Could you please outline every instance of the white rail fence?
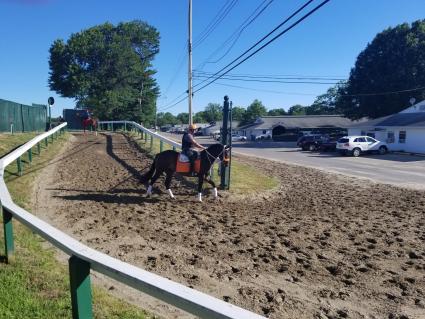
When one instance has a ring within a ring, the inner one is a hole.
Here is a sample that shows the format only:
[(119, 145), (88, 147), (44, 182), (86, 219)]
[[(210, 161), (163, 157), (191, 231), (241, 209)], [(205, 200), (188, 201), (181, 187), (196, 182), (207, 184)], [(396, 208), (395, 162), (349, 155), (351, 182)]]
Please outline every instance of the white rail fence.
[[(31, 152), (32, 148), (41, 142), (62, 132), (67, 124), (63, 124), (37, 137), (0, 159), (0, 210), (3, 216), (5, 252), (7, 262), (14, 253), (12, 220), (16, 219), (37, 234), (70, 256), (69, 263), (70, 286), (73, 318), (93, 318), (90, 276), (90, 271), (93, 270), (106, 275), (116, 280), (183, 310), (202, 318), (257, 319), (266, 318), (213, 297), (134, 266), (97, 251), (83, 244), (28, 212), (13, 202), (3, 178), (5, 167), (27, 152)], [(177, 143), (148, 130), (135, 122), (124, 122), (129, 123), (146, 134), (153, 135), (163, 141), (175, 147), (181, 146)], [(104, 124), (109, 122), (100, 122)]]

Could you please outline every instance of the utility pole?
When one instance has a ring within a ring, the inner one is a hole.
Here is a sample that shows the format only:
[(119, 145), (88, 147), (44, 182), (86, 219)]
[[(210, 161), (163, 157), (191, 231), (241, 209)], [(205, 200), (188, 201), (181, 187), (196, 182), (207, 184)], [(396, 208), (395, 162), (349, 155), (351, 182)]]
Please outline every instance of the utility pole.
[(188, 51), (189, 58), (188, 65), (188, 99), (189, 125), (193, 124), (192, 115), (192, 0), (189, 0), (189, 30)]

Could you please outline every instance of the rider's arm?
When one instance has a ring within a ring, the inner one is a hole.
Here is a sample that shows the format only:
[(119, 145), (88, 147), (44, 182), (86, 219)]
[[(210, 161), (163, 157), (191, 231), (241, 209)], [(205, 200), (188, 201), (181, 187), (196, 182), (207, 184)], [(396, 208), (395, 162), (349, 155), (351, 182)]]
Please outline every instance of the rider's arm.
[(192, 144), (198, 148), (203, 149), (205, 149), (205, 147), (200, 144), (191, 136), (190, 136)]

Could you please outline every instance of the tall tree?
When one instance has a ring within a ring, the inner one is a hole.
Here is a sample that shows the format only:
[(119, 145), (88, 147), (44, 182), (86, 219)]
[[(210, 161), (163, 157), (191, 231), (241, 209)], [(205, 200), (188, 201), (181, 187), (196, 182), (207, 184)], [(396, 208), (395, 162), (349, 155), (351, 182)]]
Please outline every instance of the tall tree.
[(179, 123), (179, 121), (172, 113), (168, 112), (165, 113), (161, 112), (157, 114), (157, 125), (161, 127), (161, 126), (168, 125), (174, 125)]
[(425, 20), (418, 20), (410, 25), (406, 23), (385, 30), (377, 35), (358, 56), (354, 68), (351, 70), (349, 80), (346, 87), (340, 90), (340, 98), (337, 103), (348, 117), (356, 119), (366, 116), (371, 118), (375, 118), (395, 113), (409, 106), (409, 99), (414, 98), (418, 101), (425, 99)]
[(61, 39), (55, 40), (50, 49), (50, 56), (49, 63), (50, 69), (49, 84), (50, 88), (62, 96), (76, 99), (78, 107), (92, 109), (96, 115), (102, 119), (127, 119), (152, 123), (155, 115), (155, 102), (159, 92), (156, 82), (152, 77), (155, 73), (151, 64), (154, 57), (159, 51), (159, 33), (153, 27), (141, 21), (123, 22), (115, 26), (109, 23), (96, 26), (71, 35), (66, 43)]
[(254, 120), (259, 117), (264, 116), (268, 113), (267, 112), (266, 108), (262, 103), (262, 102), (256, 99), (248, 106), (244, 117), (243, 123), (248, 123)]
[(185, 112), (184, 112), (177, 114), (177, 119), (179, 120), (181, 124), (187, 124), (189, 121), (189, 113)]
[(291, 106), (288, 111), (288, 114), (291, 115), (305, 115), (306, 113), (306, 107), (303, 106), (299, 104), (298, 104)]
[(282, 108), (278, 108), (276, 109), (272, 109), (267, 112), (267, 115), (270, 116), (274, 116), (287, 115), (287, 112)]
[(221, 105), (217, 103), (209, 103), (205, 108), (203, 115), (206, 122), (215, 122), (223, 119), (223, 109)]
[(316, 98), (312, 105), (306, 108), (306, 115), (316, 115), (337, 114), (342, 114), (343, 112), (337, 105), (338, 98), (340, 97), (339, 93), (345, 86), (345, 82), (341, 82), (332, 87), (328, 89), (326, 93), (318, 96)]
[(232, 119), (235, 121), (243, 121), (246, 111), (246, 109), (245, 108), (236, 106), (237, 107), (232, 107)]

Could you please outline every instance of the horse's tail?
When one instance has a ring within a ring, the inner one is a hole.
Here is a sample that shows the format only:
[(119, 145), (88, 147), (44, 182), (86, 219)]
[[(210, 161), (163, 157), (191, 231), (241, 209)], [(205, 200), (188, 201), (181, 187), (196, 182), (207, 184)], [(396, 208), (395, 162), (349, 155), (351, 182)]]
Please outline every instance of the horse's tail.
[(144, 183), (150, 180), (152, 177), (155, 171), (156, 156), (153, 162), (149, 171), (140, 178), (141, 182)]

